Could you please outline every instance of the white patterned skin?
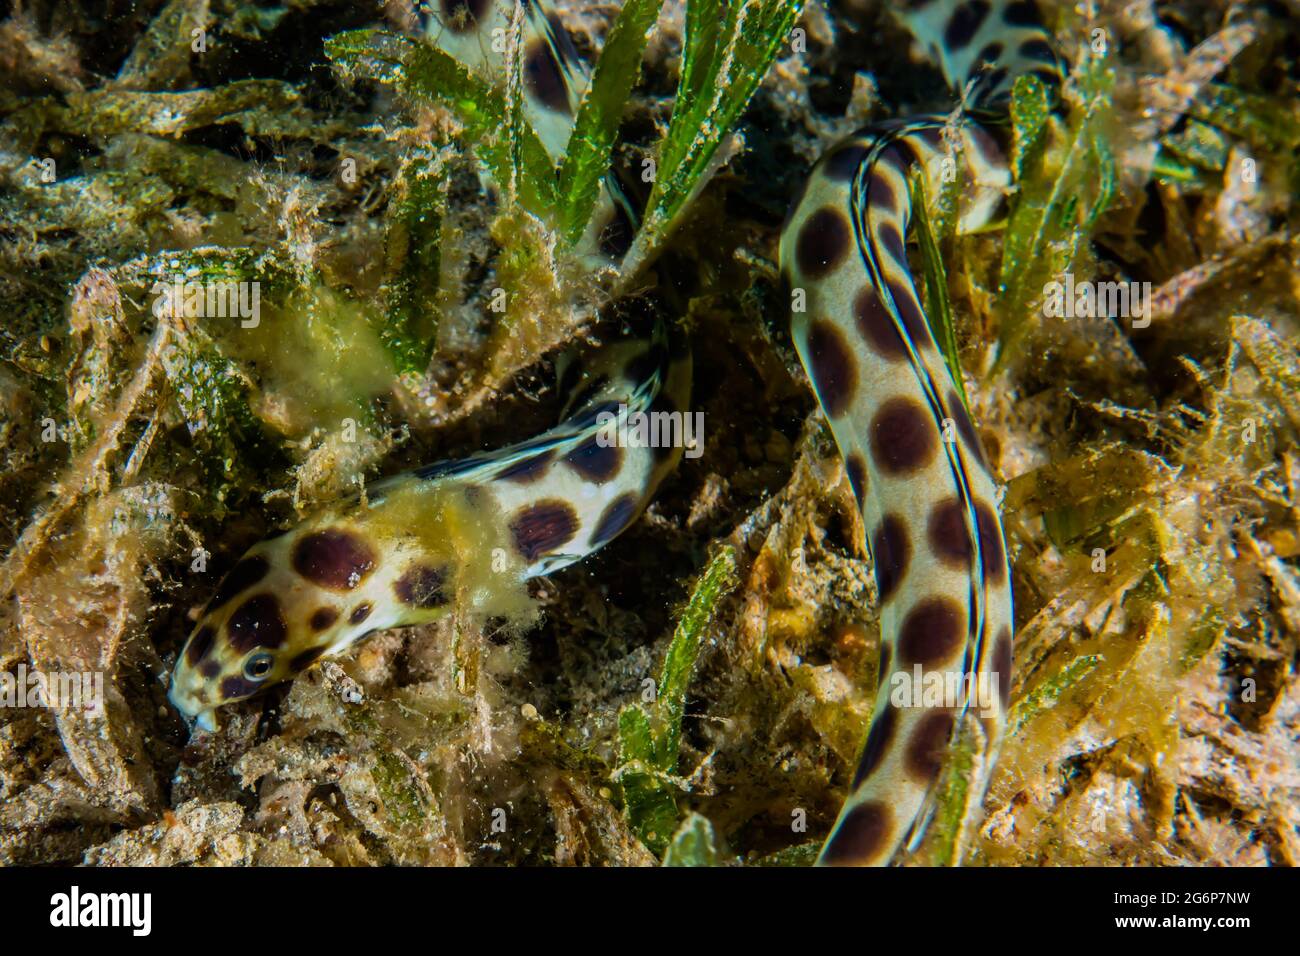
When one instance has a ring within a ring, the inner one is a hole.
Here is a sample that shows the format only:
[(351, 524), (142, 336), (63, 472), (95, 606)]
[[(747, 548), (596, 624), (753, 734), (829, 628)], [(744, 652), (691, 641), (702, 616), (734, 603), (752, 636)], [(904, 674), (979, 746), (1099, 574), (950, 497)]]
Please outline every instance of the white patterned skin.
[[(973, 723), (982, 734), (985, 758), (974, 791), (981, 794), (1005, 721), (1014, 627), (1009, 569), (994, 484), (975, 432), (921, 307), (904, 248), (910, 218), (909, 171), (919, 163), (935, 196), (949, 160), (967, 170), (958, 223), (960, 231), (980, 230), (1002, 209), (1010, 178), (997, 140), (974, 121), (1004, 112), (1011, 82), (1022, 71), (1059, 83), (1059, 67), (1034, 4), (1028, 0), (914, 0), (895, 14), (967, 98), (967, 117), (945, 129), (944, 117), (925, 116), (880, 125), (837, 144), (817, 165), (794, 204), (780, 242), (781, 273), (792, 303), (792, 336), (841, 451), (867, 530), (881, 602), (881, 680), (871, 726), (848, 796), (820, 856), (821, 864), (882, 865), (924, 830), (932, 793), (958, 728)], [(368, 505), (329, 510), (248, 550), (209, 602), (176, 665), (170, 695), (176, 708), (201, 727), (213, 727), (215, 709), (293, 677), (323, 656), (340, 653), (373, 629), (432, 621), (454, 607), (484, 614), (509, 613), (518, 603), (518, 583), (565, 566), (598, 550), (634, 521), (680, 456), (680, 448), (606, 450), (597, 441), (596, 413), (626, 403), (632, 410), (685, 411), (690, 393), (690, 353), (670, 351), (660, 331), (652, 340), (613, 346), (573, 384), (576, 412), (552, 432), (491, 454), (416, 470), (374, 486)], [(522, 9), (520, 58), (524, 113), (554, 160), (562, 155), (589, 77), (548, 3), (532, 0)], [(514, 0), (433, 0), (423, 27), (430, 41), (491, 82), (503, 85), (507, 58), (499, 37), (511, 27)], [(631, 241), (636, 216), (609, 178), (579, 253), (595, 266), (619, 260)], [(930, 703), (895, 706), (890, 693), (919, 670), (922, 675), (982, 679), (992, 695)]]
[[(818, 859), (825, 865), (884, 865), (923, 834), (933, 807), (933, 791), (956, 737), (968, 726), (984, 747), (971, 788), (981, 796), (1005, 724), (1014, 625), (1010, 576), (995, 487), (979, 440), (924, 313), (904, 247), (912, 211), (908, 176), (919, 166), (932, 196), (938, 195), (945, 172), (965, 170), (957, 228), (968, 233), (986, 226), (1002, 206), (1010, 181), (1005, 157), (995, 138), (967, 115), (946, 126), (944, 117), (928, 116), (882, 124), (841, 141), (820, 160), (791, 211), (779, 245), (782, 280), (791, 304), (791, 335), (840, 450), (866, 527), (881, 603), (880, 681), (872, 722), (845, 802)], [(972, 106), (983, 116), (1004, 105), (1015, 72), (1030, 69), (1052, 79), (1056, 63), (1032, 3), (914, 2), (897, 16), (939, 60), (950, 82), (968, 84), (980, 97)], [(939, 680), (951, 692), (926, 696)]]
[(203, 729), (215, 729), (215, 708), (246, 698), (297, 675), (324, 656), (340, 654), (374, 630), (434, 621), (451, 611), (478, 616), (518, 616), (528, 607), (521, 583), (564, 567), (601, 548), (633, 523), (682, 454), (680, 445), (653, 447), (620, 444), (613, 435), (631, 413), (684, 411), (689, 404), (691, 367), (689, 352), (671, 353), (662, 333), (608, 348), (584, 371), (571, 364), (568, 376), (578, 409), (556, 428), (529, 441), (461, 461), (439, 463), (380, 481), (369, 489), (365, 500), (322, 511), (289, 531), (257, 543), (235, 564), (206, 606), (177, 661), (168, 697), (180, 712)]
[[(372, 485), (365, 501), (323, 511), (290, 531), (257, 544), (234, 566), (203, 611), (175, 666), (168, 697), (199, 728), (214, 729), (216, 709), (291, 679), (324, 656), (340, 654), (373, 630), (433, 621), (449, 612), (509, 616), (524, 607), (522, 581), (556, 571), (598, 550), (633, 523), (683, 452), (679, 443), (670, 447), (621, 447), (608, 439), (626, 420), (602, 415), (687, 411), (690, 393), (691, 357), (657, 325), (650, 339), (617, 343), (584, 369), (571, 363), (567, 421), (535, 439), (459, 462), (441, 462)], [(553, 9), (538, 0), (521, 6), (516, 30), (514, 0), (434, 0), (422, 25), (427, 40), (492, 85), (505, 86), (510, 35), (516, 36), (522, 110), (553, 161), (561, 159), (590, 76)], [(594, 270), (617, 264), (630, 245), (637, 217), (611, 176), (605, 178), (591, 222), (574, 255)]]

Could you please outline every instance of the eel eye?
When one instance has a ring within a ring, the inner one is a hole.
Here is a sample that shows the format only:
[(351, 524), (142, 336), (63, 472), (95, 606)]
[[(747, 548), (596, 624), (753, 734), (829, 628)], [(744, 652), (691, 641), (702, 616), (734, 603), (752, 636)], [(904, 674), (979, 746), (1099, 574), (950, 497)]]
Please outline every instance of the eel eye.
[(273, 659), (271, 655), (266, 653), (259, 653), (249, 658), (244, 667), (244, 676), (251, 680), (260, 680), (265, 678), (270, 672), (273, 666)]

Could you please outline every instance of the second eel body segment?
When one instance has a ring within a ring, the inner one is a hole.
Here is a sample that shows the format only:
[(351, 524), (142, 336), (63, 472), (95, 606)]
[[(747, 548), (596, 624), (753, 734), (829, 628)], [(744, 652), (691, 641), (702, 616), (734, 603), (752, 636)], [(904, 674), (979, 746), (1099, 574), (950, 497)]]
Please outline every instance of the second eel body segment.
[[(1060, 72), (1034, 3), (934, 0), (912, 4), (897, 17), (938, 61), (953, 88), (966, 87), (971, 108), (954, 119), (924, 116), (867, 129), (827, 151), (793, 205), (780, 244), (782, 278), (791, 296), (793, 338), (839, 447), (868, 533), (882, 608), (880, 688), (869, 734), (843, 808), (821, 852), (822, 864), (879, 864), (925, 829), (930, 794), (954, 737), (977, 711), (990, 760), (1002, 730), (1010, 676), (1013, 623), (1009, 571), (993, 482), (980, 443), (923, 312), (904, 247), (911, 213), (908, 174), (919, 165), (933, 188), (954, 160), (968, 171), (958, 227), (971, 232), (990, 222), (1003, 205), (1010, 176), (996, 135), (976, 120), (1003, 113), (1012, 78), (1031, 70), (1055, 85)], [(510, 614), (522, 579), (554, 571), (596, 551), (634, 521), (681, 453), (681, 447), (612, 448), (613, 414), (686, 410), (690, 391), (690, 354), (670, 342), (660, 325), (648, 339), (610, 346), (581, 374), (568, 374), (572, 397), (565, 422), (540, 437), (490, 454), (416, 470), (373, 486), (366, 502), (326, 511), (251, 548), (216, 590), (177, 661), (169, 698), (186, 717), (210, 729), (215, 709), (296, 675), (324, 655), (340, 653), (372, 630), (433, 620), (455, 605), (487, 614)], [(534, 0), (526, 5), (522, 70), (525, 112), (553, 157), (562, 153), (588, 76), (552, 9)], [(488, 37), (516, 16), (513, 0), (440, 0), (426, 23), (430, 40), (478, 71), (503, 69)], [(891, 704), (892, 676), (919, 672), (958, 678), (996, 677), (997, 696), (976, 702), (969, 694), (938, 707)], [(609, 178), (582, 250), (590, 262), (618, 260), (631, 240), (636, 215)]]
[[(781, 238), (780, 263), (791, 309), (791, 334), (839, 448), (867, 531), (881, 605), (880, 681), (871, 724), (848, 794), (818, 861), (832, 866), (887, 863), (906, 840), (920, 838), (928, 821), (932, 789), (964, 721), (978, 715), (984, 757), (971, 791), (981, 797), (1006, 718), (1014, 627), (1010, 575), (994, 485), (981, 445), (924, 311), (907, 260), (905, 240), (912, 212), (909, 176), (919, 168), (931, 195), (938, 195), (944, 178), (965, 167), (958, 230), (975, 232), (996, 217), (1011, 183), (1008, 165), (997, 137), (974, 118), (1003, 112), (1014, 76), (1030, 70), (1054, 85), (1060, 73), (1035, 4), (1023, 2), (942, 2), (914, 3), (896, 16), (938, 60), (951, 87), (966, 90), (971, 107), (952, 118), (925, 116), (868, 127), (826, 152), (793, 205)], [(944, 687), (961, 689), (935, 706), (922, 691), (936, 671)]]

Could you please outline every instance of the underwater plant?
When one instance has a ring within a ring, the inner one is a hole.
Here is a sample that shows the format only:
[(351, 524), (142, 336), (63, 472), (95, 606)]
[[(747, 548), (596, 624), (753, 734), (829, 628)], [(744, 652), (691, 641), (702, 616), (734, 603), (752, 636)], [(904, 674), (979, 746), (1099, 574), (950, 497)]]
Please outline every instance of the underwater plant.
[[(680, 0), (354, 4), (172, 0), (98, 21), (101, 5), (25, 1), (0, 26), (0, 287), (4, 295), (1, 696), (39, 675), (90, 676), (91, 701), (0, 706), (0, 862), (805, 865), (824, 852), (847, 861), (965, 864), (1287, 862), (1297, 859), (1297, 598), (1295, 196), (1300, 135), (1293, 15), (1209, 4), (934, 4), (911, 20), (884, 3)], [(914, 665), (973, 683), (888, 717)], [(625, 440), (656, 413), (684, 416), (668, 450)], [(960, 624), (940, 605), (914, 640), (903, 606), (959, 594)], [(896, 398), (923, 407), (922, 426), (877, 417)], [(928, 428), (922, 474), (897, 451)], [(962, 634), (937, 669), (933, 644), (949, 625)]]

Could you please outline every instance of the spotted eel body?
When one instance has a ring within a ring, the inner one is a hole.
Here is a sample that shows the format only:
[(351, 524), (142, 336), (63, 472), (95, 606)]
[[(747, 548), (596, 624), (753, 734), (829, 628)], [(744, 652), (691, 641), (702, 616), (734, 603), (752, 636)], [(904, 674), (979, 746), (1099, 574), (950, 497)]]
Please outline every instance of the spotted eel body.
[[(793, 338), (836, 439), (867, 529), (882, 608), (881, 682), (871, 728), (846, 802), (821, 854), (823, 864), (888, 863), (904, 840), (923, 831), (930, 794), (954, 735), (975, 708), (969, 695), (948, 706), (893, 706), (889, 695), (895, 674), (993, 675), (999, 692), (980, 715), (988, 755), (996, 748), (1007, 700), (1013, 625), (1009, 573), (993, 482), (980, 443), (922, 310), (906, 256), (910, 169), (920, 166), (935, 196), (949, 156), (967, 169), (958, 227), (973, 232), (998, 215), (1009, 184), (1007, 163), (996, 136), (975, 121), (1003, 110), (1013, 76), (1031, 70), (1056, 83), (1060, 71), (1032, 2), (921, 0), (897, 15), (957, 88), (965, 88), (969, 109), (955, 120), (925, 115), (869, 128), (831, 149), (817, 165), (791, 211), (780, 246), (783, 281), (791, 291)], [(635, 520), (680, 455), (681, 447), (619, 447), (610, 437), (634, 412), (685, 410), (690, 394), (690, 353), (670, 342), (660, 324), (649, 338), (610, 346), (593, 362), (566, 370), (571, 397), (563, 423), (539, 437), (483, 456), (428, 466), (373, 485), (363, 501), (327, 510), (250, 548), (218, 587), (177, 660), (169, 698), (198, 727), (213, 728), (215, 709), (293, 677), (325, 655), (340, 653), (372, 630), (432, 621), (453, 609), (508, 616), (522, 604), (519, 582), (563, 568), (602, 547)], [(428, 39), (475, 71), (500, 79), (516, 63), (525, 114), (553, 159), (563, 154), (589, 75), (552, 10), (540, 0), (439, 0), (423, 23)], [(637, 216), (610, 177), (578, 254), (597, 264), (618, 261), (631, 242)]]
[(586, 364), (571, 363), (561, 377), (570, 384), (572, 413), (558, 427), (533, 439), (481, 456), (426, 466), (371, 485), (364, 499), (322, 511), (289, 531), (258, 542), (234, 565), (204, 609), (175, 667), (169, 696), (174, 706), (203, 729), (215, 728), (214, 709), (296, 676), (324, 656), (341, 653), (373, 630), (436, 621), (454, 608), (463, 613), (516, 618), (527, 606), (521, 582), (563, 568), (602, 547), (633, 523), (682, 453), (681, 442), (620, 442), (619, 431), (635, 431), (638, 413), (672, 412), (689, 404), (691, 369), (689, 352), (669, 349), (661, 326), (651, 338), (617, 343)]
[[(818, 861), (832, 866), (888, 863), (902, 844), (923, 834), (945, 756), (969, 716), (976, 717), (985, 757), (971, 791), (981, 796), (1002, 730), (1009, 686), (1014, 622), (1008, 564), (993, 480), (978, 437), (924, 313), (904, 247), (911, 215), (910, 174), (919, 168), (930, 196), (938, 195), (946, 174), (964, 168), (958, 231), (975, 232), (998, 215), (1010, 185), (1008, 165), (996, 137), (970, 117), (972, 112), (992, 113), (1006, 101), (1013, 76), (1030, 69), (1051, 80), (1058, 69), (1036, 9), (1030, 2), (915, 2), (898, 18), (938, 60), (951, 86), (970, 91), (972, 110), (952, 118), (925, 116), (871, 126), (835, 146), (819, 161), (789, 215), (779, 248), (783, 282), (790, 296), (792, 337), (840, 450), (867, 532), (881, 604), (880, 680), (871, 726), (844, 804)], [(926, 697), (937, 674), (956, 692)]]
[[(570, 361), (559, 383), (569, 396), (563, 423), (537, 438), (464, 461), (441, 462), (384, 480), (367, 491), (366, 500), (316, 514), (288, 532), (255, 544), (229, 572), (205, 607), (177, 662), (168, 695), (176, 708), (203, 729), (215, 728), (215, 709), (292, 678), (322, 657), (340, 653), (374, 630), (436, 621), (454, 607), (465, 613), (512, 618), (526, 606), (520, 582), (561, 569), (600, 548), (633, 522), (682, 453), (681, 444), (622, 448), (616, 439), (639, 413), (684, 411), (689, 404), (691, 357), (659, 322), (648, 338), (618, 343), (585, 365)], [(590, 75), (553, 10), (538, 0), (517, 7), (512, 0), (443, 0), (422, 12), (421, 28), (430, 42), (491, 83), (515, 71), (522, 112), (554, 161), (564, 153)], [(637, 215), (611, 175), (604, 180), (588, 230), (577, 247), (576, 257), (594, 269), (617, 263), (630, 246)]]

